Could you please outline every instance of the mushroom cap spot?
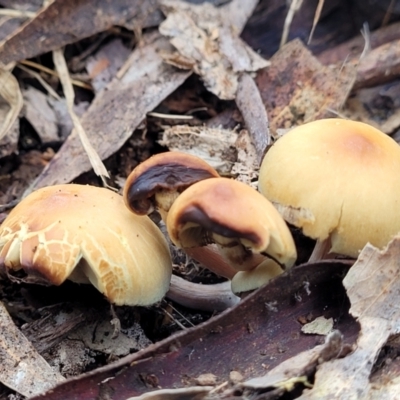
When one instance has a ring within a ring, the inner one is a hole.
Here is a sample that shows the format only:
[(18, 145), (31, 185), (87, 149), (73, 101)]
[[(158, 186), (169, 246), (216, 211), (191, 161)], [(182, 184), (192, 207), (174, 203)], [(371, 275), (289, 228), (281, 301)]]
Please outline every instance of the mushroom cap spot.
[(314, 218), (294, 218), (291, 222), (302, 229), (304, 234), (312, 238), (324, 240), (331, 234), (332, 247), (330, 251), (355, 257), (368, 242), (380, 248), (384, 247), (400, 229), (400, 148), (396, 142), (386, 135), (373, 127), (363, 123), (339, 119), (327, 119), (311, 122), (293, 129), (277, 141), (266, 154), (261, 166), (259, 180), (259, 189), (262, 194), (281, 209), (289, 206), (292, 211), (298, 209), (309, 213)]
[(135, 216), (125, 206), (121, 196), (107, 189), (90, 186), (70, 184), (48, 187), (37, 190), (21, 201), (11, 212), (0, 227), (0, 269), (24, 269), (27, 274), (33, 274), (52, 284), (59, 285), (67, 279), (90, 282), (113, 303), (120, 305), (149, 305), (161, 300), (168, 289), (172, 270), (172, 264), (166, 240), (155, 224), (146, 216)]
[(163, 191), (180, 193), (195, 182), (206, 179), (220, 176), (207, 162), (195, 156), (179, 152), (168, 152), (155, 155), (137, 166), (128, 177), (124, 189), (123, 195), (126, 206), (138, 215), (145, 215), (149, 213), (158, 206), (156, 203), (155, 195), (159, 192)]
[(179, 247), (195, 247), (205, 245), (210, 234), (216, 234), (227, 239), (224, 245), (229, 246), (229, 238), (234, 243), (240, 242), (255, 253), (267, 253), (285, 265), (292, 266), (296, 258), (296, 251), (293, 240), (287, 225), (271, 203), (255, 190), (243, 183), (225, 178), (215, 178), (198, 182), (184, 191), (176, 200), (170, 210), (167, 220), (167, 227), (171, 240)]

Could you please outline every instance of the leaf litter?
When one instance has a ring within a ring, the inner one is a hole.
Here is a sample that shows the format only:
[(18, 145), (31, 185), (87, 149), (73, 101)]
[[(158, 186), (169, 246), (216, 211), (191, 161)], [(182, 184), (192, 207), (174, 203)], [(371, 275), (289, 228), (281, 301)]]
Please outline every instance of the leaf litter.
[[(363, 65), (356, 59), (330, 67), (323, 66), (298, 39), (290, 42), (268, 61), (257, 54), (238, 36), (258, 3), (233, 1), (217, 9), (209, 5), (188, 5), (175, 1), (137, 2), (120, 14), (125, 5), (123, 1), (110, 5), (100, 0), (98, 18), (92, 18), (93, 23), (76, 30), (77, 24), (94, 15), (90, 2), (82, 0), (65, 5), (58, 1), (47, 3), (0, 46), (0, 61), (8, 63), (57, 49), (98, 32), (106, 32), (93, 41), (93, 50), (80, 53), (68, 73), (74, 82), (87, 89), (95, 88), (93, 101), (88, 102), (76, 88), (74, 112), (79, 114), (89, 140), (102, 160), (127, 150), (125, 165), (128, 172), (139, 160), (150, 156), (146, 143), (157, 140), (165, 147), (199, 154), (215, 163), (225, 175), (234, 177), (256, 187), (258, 164), (271, 140), (293, 126), (315, 119), (339, 114), (348, 107), (347, 99), (354, 88), (374, 84), (374, 73), (378, 82), (398, 76), (397, 64), (390, 65), (390, 57), (396, 54), (396, 39), (382, 42)], [(74, 392), (77, 397), (96, 390), (103, 397), (112, 392), (118, 396), (146, 398), (193, 398), (197, 392), (198, 398), (257, 395), (266, 390), (278, 397), (289, 390), (296, 399), (315, 377), (315, 387), (304, 391), (302, 396), (310, 395), (324, 383), (325, 369), (330, 365), (351, 365), (357, 357), (361, 371), (360, 382), (350, 386), (350, 397), (355, 390), (366, 391), (366, 398), (377, 398), (381, 395), (396, 397), (400, 385), (395, 377), (386, 381), (373, 378), (372, 366), (380, 351), (398, 329), (384, 320), (390, 333), (375, 336), (376, 320), (353, 305), (352, 309), (362, 328), (355, 351), (349, 355), (358, 332), (358, 326), (342, 307), (346, 297), (340, 282), (348, 266), (329, 262), (318, 273), (313, 265), (303, 266), (243, 300), (236, 306), (196, 327), (185, 330), (151, 346), (144, 335), (143, 349), (114, 363), (109, 362), (130, 352), (130, 335), (126, 342), (127, 347), (114, 347), (107, 336), (109, 324), (107, 316), (79, 332), (80, 314), (66, 319), (47, 343), (58, 355), (53, 361), (69, 364), (62, 372), (67, 376), (84, 372), (96, 352), (109, 355), (108, 365), (78, 378), (76, 387), (68, 382), (56, 388), (52, 398), (62, 398)], [(20, 196), (40, 170), (44, 169), (31, 188), (71, 181), (92, 168), (76, 134), (68, 135), (73, 127), (64, 98), (60, 100), (57, 73), (32, 72), (32, 61), (27, 60), (20, 64), (22, 71), (37, 80), (45, 93), (35, 94), (29, 84), (23, 87), (24, 101), (15, 76), (5, 69), (11, 78), (5, 93), (3, 127), (6, 131), (0, 147), (2, 157), (14, 157), (26, 137), (18, 139), (21, 116), (29, 121), (43, 145), (51, 138), (65, 141), (55, 157), (53, 149), (31, 149), (23, 154), (20, 169), (2, 180), (10, 183), (2, 196), (7, 202)], [(202, 110), (189, 107), (201, 102), (194, 97), (178, 99), (181, 111), (192, 117), (180, 126), (175, 119), (158, 121), (145, 115), (152, 112), (164, 115), (176, 113), (169, 95), (176, 94), (186, 80), (193, 72), (200, 75), (206, 87), (217, 96), (212, 106)], [(312, 328), (311, 335), (302, 333), (302, 328), (319, 319), (333, 322), (333, 332)], [(329, 299), (313, 285), (317, 282), (327, 285), (333, 273), (337, 292)], [(39, 97), (49, 105), (50, 122), (43, 120), (43, 110), (32, 107)], [(377, 123), (393, 134), (399, 125), (394, 115), (391, 121), (384, 118)], [(34, 324), (27, 324), (26, 334), (39, 348), (45, 336), (34, 336)], [(125, 31), (114, 27), (115, 23), (135, 31), (136, 37), (128, 43)], [(199, 377), (211, 375), (216, 378), (203, 381), (212, 385), (198, 389)], [(386, 78), (376, 61), (383, 56), (386, 69), (392, 67)], [(376, 89), (369, 97), (371, 103), (388, 92)], [(269, 378), (258, 386), (251, 381), (266, 372)], [(160, 25), (160, 30), (170, 41), (154, 30), (141, 32), (142, 28)], [(173, 322), (177, 314), (165, 310), (164, 319)], [(90, 342), (96, 328), (103, 344)], [(267, 309), (268, 321), (259, 321), (257, 314)], [(243, 341), (242, 360), (236, 353), (238, 340)], [(266, 332), (271, 344), (258, 341), (258, 336)], [(115, 31), (123, 40), (104, 40)], [(314, 32), (315, 41), (324, 22), (321, 18)], [(230, 352), (232, 357), (225, 366), (214, 359), (225, 359)], [(77, 357), (67, 362), (64, 356), (71, 350)], [(208, 122), (198, 117), (203, 113), (213, 116)], [(347, 287), (350, 300), (354, 301), (354, 288)], [(322, 18), (325, 10), (309, 13)], [(232, 372), (236, 372), (241, 378), (233, 383)], [(33, 32), (41, 32), (43, 40), (39, 42)], [(333, 349), (330, 357), (322, 355), (328, 348)], [(262, 311), (250, 309), (255, 303), (262, 307)], [(328, 334), (325, 345), (322, 338), (314, 334)], [(312, 286), (311, 294), (305, 289), (304, 282)], [(22, 102), (31, 107), (21, 113)], [(376, 111), (368, 117), (376, 123)], [(277, 312), (284, 315), (284, 322), (278, 320)], [(239, 332), (230, 332), (230, 326), (238, 327)], [(58, 319), (60, 311), (55, 310), (53, 316)], [(341, 380), (345, 373), (335, 371)], [(208, 360), (198, 356), (212, 354)], [(127, 389), (124, 382), (134, 380)], [(377, 265), (382, 261), (370, 256)], [(219, 102), (222, 98), (237, 102)], [(171, 365), (176, 365), (176, 371), (169, 371)], [(53, 364), (59, 371), (62, 364)], [(166, 17), (162, 23), (161, 9)], [(85, 67), (87, 72), (75, 72)], [(344, 391), (348, 382), (341, 383)], [(9, 161), (0, 167), (6, 169)]]

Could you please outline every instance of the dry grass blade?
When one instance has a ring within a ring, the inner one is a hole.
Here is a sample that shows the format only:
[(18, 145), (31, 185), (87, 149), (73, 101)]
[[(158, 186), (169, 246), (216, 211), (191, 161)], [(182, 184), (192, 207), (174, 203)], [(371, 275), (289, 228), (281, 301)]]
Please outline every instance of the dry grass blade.
[(315, 29), (317, 25), (320, 18), (321, 14), (324, 4), (325, 0), (319, 0), (316, 11), (315, 13), (312, 27), (307, 44), (309, 45), (311, 43)]
[(288, 37), (291, 24), (295, 14), (300, 8), (302, 6), (303, 0), (291, 0), (290, 5), (290, 7), (284, 23), (284, 27), (280, 44), (280, 48), (285, 44), (286, 44)]
[(0, 67), (0, 95), (8, 104), (10, 108), (0, 128), (0, 140), (5, 136), (17, 118), (20, 112), (23, 105), (23, 100), (19, 85), (17, 79), (12, 75), (10, 71)]
[(73, 110), (74, 102), (74, 92), (67, 66), (62, 50), (58, 48), (58, 50), (53, 51), (53, 58), (63, 89), (67, 104), (68, 110), (74, 125), (74, 130), (78, 135), (87, 154), (94, 171), (98, 176), (105, 177), (110, 177), (102, 161), (90, 143), (80, 120)]
[(7, 16), (13, 18), (33, 18), (36, 16), (36, 12), (26, 11), (12, 9), (8, 9), (2, 8), (4, 9), (0, 9), (0, 15)]

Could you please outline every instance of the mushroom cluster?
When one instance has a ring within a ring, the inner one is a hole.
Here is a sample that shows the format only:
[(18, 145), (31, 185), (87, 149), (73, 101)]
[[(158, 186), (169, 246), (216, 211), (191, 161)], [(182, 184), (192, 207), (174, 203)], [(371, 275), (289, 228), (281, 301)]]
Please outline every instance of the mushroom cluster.
[(155, 224), (146, 216), (137, 216), (127, 210), (121, 196), (110, 190), (91, 186), (70, 184), (42, 188), (30, 194), (13, 209), (0, 227), (0, 272), (8, 274), (21, 270), (25, 271), (30, 281), (47, 284), (60, 285), (67, 279), (80, 283), (92, 283), (112, 303), (118, 305), (150, 305), (162, 299), (169, 288), (172, 271), (172, 265), (168, 246), (164, 237)]
[(294, 264), (296, 257), (296, 251), (292, 237), (285, 222), (270, 202), (255, 190), (244, 184), (230, 179), (219, 177), (218, 173), (202, 160), (197, 157), (177, 152), (167, 152), (152, 157), (134, 169), (127, 179), (124, 191), (124, 200), (130, 211), (142, 215), (157, 209), (166, 224), (170, 239), (175, 245), (219, 275), (232, 279), (232, 287), (235, 292), (247, 291), (258, 287)]
[(302, 229), (304, 234), (318, 241), (316, 247), (321, 253), (317, 258), (324, 254), (325, 250), (356, 258), (360, 251), (368, 242), (382, 249), (400, 229), (400, 146), (392, 139), (377, 129), (364, 123), (340, 119), (325, 119), (316, 121), (294, 128), (277, 141), (267, 153), (260, 168), (259, 191), (270, 200), (288, 222)]

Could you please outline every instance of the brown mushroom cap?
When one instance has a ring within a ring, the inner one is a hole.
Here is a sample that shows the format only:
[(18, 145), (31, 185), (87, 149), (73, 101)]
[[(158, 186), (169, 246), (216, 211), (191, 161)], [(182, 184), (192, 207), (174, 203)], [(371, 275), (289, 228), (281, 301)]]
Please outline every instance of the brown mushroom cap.
[(121, 196), (107, 189), (89, 186), (71, 184), (48, 187), (37, 190), (24, 199), (13, 209), (0, 228), (0, 269), (23, 270), (29, 275), (33, 275), (51, 284), (59, 285), (68, 279), (82, 283), (91, 283), (113, 303), (120, 305), (149, 305), (161, 300), (168, 289), (172, 271), (172, 266), (168, 246), (164, 237), (155, 224), (147, 217), (136, 216), (127, 210)]
[(184, 191), (176, 200), (170, 210), (167, 220), (167, 227), (171, 240), (180, 248), (190, 248), (208, 244), (211, 240), (215, 242), (228, 253), (233, 267), (239, 270), (246, 270), (256, 267), (246, 260), (251, 257), (252, 252), (266, 254), (287, 267), (292, 266), (296, 258), (296, 251), (292, 237), (284, 221), (271, 203), (255, 190), (243, 183), (225, 178), (215, 178), (199, 182)]
[(126, 206), (134, 213), (140, 215), (145, 215), (159, 208), (167, 213), (172, 203), (179, 194), (188, 187), (201, 180), (220, 176), (207, 162), (195, 156), (179, 152), (167, 152), (155, 155), (137, 166), (128, 177), (124, 189), (123, 195)]
[(302, 229), (305, 235), (315, 239), (324, 240), (330, 236), (333, 252), (355, 257), (367, 242), (381, 248), (387, 244), (394, 235), (400, 231), (400, 147), (394, 140), (373, 127), (363, 123), (339, 119), (326, 119), (309, 123), (296, 128), (286, 134), (275, 143), (265, 156), (260, 169), (259, 186), (260, 192), (276, 206), (287, 221)]

